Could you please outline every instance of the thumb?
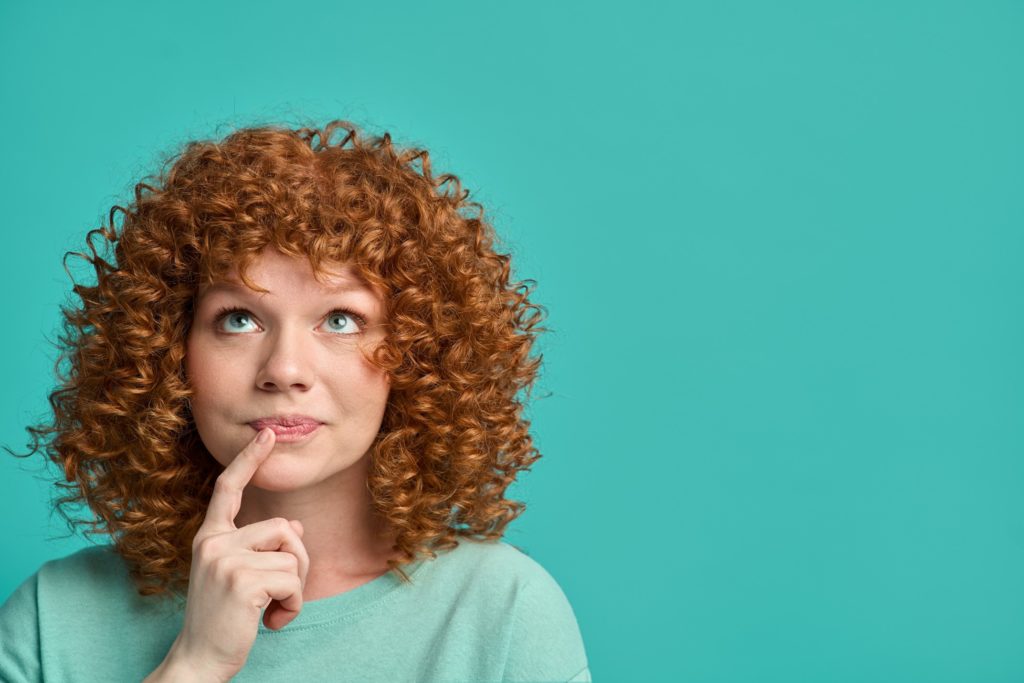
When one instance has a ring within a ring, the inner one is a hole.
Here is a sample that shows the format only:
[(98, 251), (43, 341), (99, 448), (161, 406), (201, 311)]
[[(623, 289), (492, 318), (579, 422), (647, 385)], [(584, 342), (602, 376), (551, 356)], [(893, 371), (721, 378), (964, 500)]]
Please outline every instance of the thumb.
[(301, 538), (304, 532), (304, 529), (301, 522), (297, 520), (290, 520), (290, 523)]

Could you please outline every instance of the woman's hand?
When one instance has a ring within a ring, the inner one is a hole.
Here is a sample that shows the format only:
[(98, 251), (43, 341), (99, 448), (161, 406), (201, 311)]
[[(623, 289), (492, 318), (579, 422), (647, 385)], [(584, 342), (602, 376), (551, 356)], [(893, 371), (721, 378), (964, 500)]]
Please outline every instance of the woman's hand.
[(184, 674), (190, 680), (229, 681), (244, 665), (256, 636), (261, 610), (266, 609), (262, 620), (268, 628), (279, 629), (291, 621), (302, 609), (302, 594), (309, 566), (309, 558), (301, 541), (302, 525), (299, 521), (274, 518), (236, 528), (234, 520), (241, 506), (243, 489), (273, 449), (276, 439), (272, 430), (264, 428), (219, 475), (203, 524), (193, 539), (193, 554), (183, 628), (161, 666), (164, 674)]

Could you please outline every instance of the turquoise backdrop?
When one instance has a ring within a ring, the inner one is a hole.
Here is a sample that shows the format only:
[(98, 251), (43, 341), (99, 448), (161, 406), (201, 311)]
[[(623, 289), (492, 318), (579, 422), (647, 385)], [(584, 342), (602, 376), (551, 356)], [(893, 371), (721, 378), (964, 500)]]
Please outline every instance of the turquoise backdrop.
[[(434, 171), (456, 173), (484, 205), (513, 252), (516, 276), (538, 280), (535, 297), (549, 312), (542, 379), (530, 414), (543, 457), (512, 491), (530, 507), (507, 534), (555, 576), (574, 606), (596, 681), (793, 682), (1024, 682), (1024, 322), (1020, 304), (1024, 280), (1024, 5), (1019, 2), (479, 2), (36, 2), (8, 0), (0, 5), (0, 124), (5, 132), (0, 168), (6, 259), (0, 277), (6, 303), (0, 443), (23, 453), (27, 425), (47, 417), (60, 304), (72, 300), (61, 256), (84, 248), (84, 237), (166, 153), (188, 138), (220, 136), (238, 124), (345, 119), (431, 149)], [(0, 573), (0, 600), (44, 562), (86, 545), (49, 514), (47, 472), (0, 451), (0, 515), (7, 552)]]

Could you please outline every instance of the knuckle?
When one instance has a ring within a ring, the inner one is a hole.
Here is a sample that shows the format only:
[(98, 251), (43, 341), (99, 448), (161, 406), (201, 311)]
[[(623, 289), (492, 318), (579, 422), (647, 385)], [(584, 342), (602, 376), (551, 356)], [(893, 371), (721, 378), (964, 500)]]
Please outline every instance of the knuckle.
[(231, 492), (233, 488), (230, 482), (221, 475), (216, 478), (214, 485), (214, 494), (222, 496)]
[(215, 551), (219, 544), (215, 536), (199, 536), (197, 535), (193, 542), (193, 554), (195, 559), (204, 559), (217, 554)]
[(248, 570), (239, 568), (233, 571), (228, 572), (226, 584), (230, 592), (238, 594), (245, 593), (252, 584), (252, 572)]
[(209, 565), (209, 570), (214, 578), (221, 582), (229, 583), (232, 575), (232, 564), (227, 557), (221, 556), (213, 559)]

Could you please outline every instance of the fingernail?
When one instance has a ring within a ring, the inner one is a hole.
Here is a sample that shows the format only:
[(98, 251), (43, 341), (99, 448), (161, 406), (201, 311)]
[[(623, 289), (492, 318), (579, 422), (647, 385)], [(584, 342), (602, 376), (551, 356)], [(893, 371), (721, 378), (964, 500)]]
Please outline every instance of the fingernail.
[(271, 430), (268, 428), (263, 428), (259, 433), (256, 439), (256, 443), (266, 443), (269, 439)]

